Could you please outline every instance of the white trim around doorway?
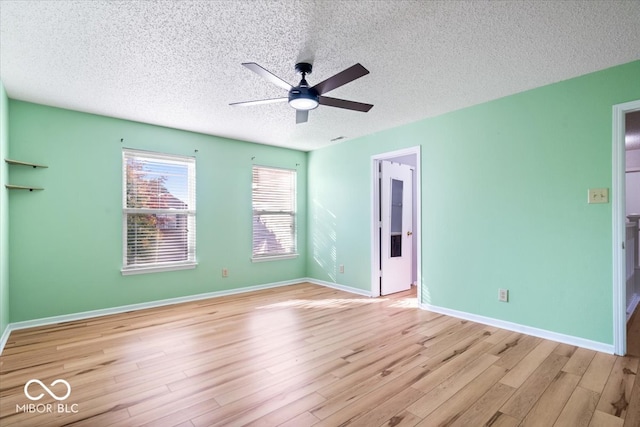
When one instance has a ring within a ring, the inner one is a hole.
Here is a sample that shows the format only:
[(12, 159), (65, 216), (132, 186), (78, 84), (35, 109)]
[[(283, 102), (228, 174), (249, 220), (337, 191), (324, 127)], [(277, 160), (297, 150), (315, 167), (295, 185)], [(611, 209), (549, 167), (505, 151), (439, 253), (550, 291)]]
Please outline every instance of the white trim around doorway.
[(416, 206), (416, 228), (414, 231), (414, 235), (417, 240), (416, 245), (417, 268), (416, 278), (417, 294), (418, 304), (422, 301), (421, 297), (422, 291), (421, 287), (422, 281), (422, 275), (421, 266), (422, 262), (421, 247), (422, 234), (421, 229), (421, 149), (420, 145), (408, 148), (377, 154), (371, 156), (371, 206), (370, 210), (371, 226), (371, 233), (370, 237), (371, 241), (371, 296), (376, 297), (380, 296), (379, 280), (380, 274), (378, 259), (379, 257), (379, 242), (377, 238), (379, 224), (376, 213), (377, 211), (379, 200), (378, 163), (382, 160), (390, 159), (403, 156), (412, 155), (416, 155), (415, 176), (415, 189), (416, 199), (413, 201)]
[(612, 119), (612, 201), (613, 283), (613, 338), (614, 354), (621, 355), (626, 355), (626, 311), (627, 307), (626, 300), (626, 286), (625, 251), (623, 247), (625, 240), (625, 196), (625, 113), (640, 111), (640, 100), (630, 102), (614, 105)]

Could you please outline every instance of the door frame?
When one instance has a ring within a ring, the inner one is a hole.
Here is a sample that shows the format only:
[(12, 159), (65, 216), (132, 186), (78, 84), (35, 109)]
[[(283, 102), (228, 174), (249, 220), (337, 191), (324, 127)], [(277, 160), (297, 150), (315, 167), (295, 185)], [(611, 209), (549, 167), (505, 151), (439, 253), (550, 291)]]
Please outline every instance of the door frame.
[(612, 250), (613, 272), (613, 339), (614, 353), (618, 355), (625, 355), (627, 342), (626, 325), (626, 256), (623, 246), (626, 235), (625, 223), (626, 219), (625, 164), (625, 114), (631, 112), (640, 111), (640, 100), (613, 105), (612, 124), (612, 225), (612, 240), (613, 246)]
[(413, 235), (416, 240), (416, 282), (418, 303), (420, 304), (422, 291), (422, 274), (421, 267), (422, 263), (421, 244), (421, 219), (421, 145), (408, 148), (371, 155), (371, 194), (370, 198), (371, 202), (370, 211), (371, 231), (370, 235), (371, 243), (371, 253), (370, 257), (371, 271), (371, 297), (380, 297), (379, 276), (379, 259), (380, 247), (377, 215), (379, 203), (378, 163), (382, 160), (387, 160), (402, 156), (411, 155), (415, 155), (416, 159), (415, 174), (415, 198), (412, 203), (415, 205), (416, 219), (415, 217), (416, 226)]

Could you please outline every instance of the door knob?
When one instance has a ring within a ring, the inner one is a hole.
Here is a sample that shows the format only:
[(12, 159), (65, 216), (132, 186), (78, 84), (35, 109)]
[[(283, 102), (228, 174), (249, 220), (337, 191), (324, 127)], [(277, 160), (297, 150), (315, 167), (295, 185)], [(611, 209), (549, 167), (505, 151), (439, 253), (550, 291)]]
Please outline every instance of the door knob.
[(412, 231), (407, 231), (407, 236), (411, 236), (413, 234)]

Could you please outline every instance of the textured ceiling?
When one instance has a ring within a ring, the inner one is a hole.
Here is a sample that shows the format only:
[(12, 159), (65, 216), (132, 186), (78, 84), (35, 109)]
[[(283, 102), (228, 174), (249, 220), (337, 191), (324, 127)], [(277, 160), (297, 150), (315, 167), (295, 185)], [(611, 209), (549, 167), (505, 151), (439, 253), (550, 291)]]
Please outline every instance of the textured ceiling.
[[(330, 145), (336, 137), (354, 138), (623, 63), (640, 59), (640, 1), (371, 1), (163, 1), (4, 1), (0, 1), (0, 77), (10, 98), (249, 141), (308, 150)], [(329, 96), (375, 104), (371, 112), (363, 113), (322, 106), (310, 112), (309, 123), (295, 125), (295, 111), (285, 103), (246, 107), (230, 107), (231, 102), (286, 96), (286, 92), (241, 66), (241, 62), (255, 62), (294, 85), (299, 82), (293, 65), (303, 59), (315, 65), (309, 83), (314, 84), (358, 62), (366, 67), (370, 74), (331, 92)]]

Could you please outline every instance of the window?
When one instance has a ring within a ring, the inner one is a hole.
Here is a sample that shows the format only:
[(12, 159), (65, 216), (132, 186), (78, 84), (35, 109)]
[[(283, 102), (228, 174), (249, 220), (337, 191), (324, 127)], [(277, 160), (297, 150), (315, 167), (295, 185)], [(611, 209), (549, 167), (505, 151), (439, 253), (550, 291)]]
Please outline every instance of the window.
[(273, 259), (290, 258), (297, 256), (296, 247), (296, 170), (291, 170), (258, 166), (254, 166), (252, 171), (253, 241), (252, 260), (257, 261)]
[(195, 251), (195, 158), (124, 149), (123, 157), (123, 274), (129, 274), (190, 268), (194, 268), (196, 264)]

